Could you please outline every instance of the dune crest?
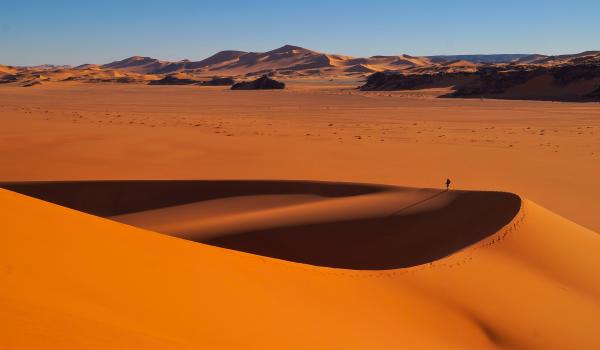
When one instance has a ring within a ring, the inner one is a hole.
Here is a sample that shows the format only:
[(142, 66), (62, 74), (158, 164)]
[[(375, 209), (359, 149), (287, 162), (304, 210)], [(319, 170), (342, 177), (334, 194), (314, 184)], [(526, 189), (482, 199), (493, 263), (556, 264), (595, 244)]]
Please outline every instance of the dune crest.
[[(0, 190), (0, 216), (5, 232), (0, 238), (0, 322), (7, 326), (0, 328), (3, 345), (19, 348), (43, 347), (49, 349), (79, 348), (98, 349), (123, 349), (142, 346), (148, 349), (209, 347), (215, 349), (239, 348), (249, 344), (266, 349), (346, 348), (359, 349), (367, 347), (429, 349), (597, 349), (600, 343), (596, 322), (600, 316), (600, 283), (598, 278), (600, 239), (598, 235), (525, 200), (519, 214), (498, 232), (456, 253), (428, 264), (409, 268), (381, 271), (358, 271), (317, 267), (228, 250), (166, 236), (83, 213), (6, 190)], [(388, 187), (343, 187), (357, 198), (377, 195)], [(101, 202), (102, 211), (115, 205), (123, 210), (147, 205), (126, 200), (120, 203)], [(318, 184), (310, 184), (305, 188), (332, 201), (340, 199)], [(288, 203), (291, 207), (311, 204)]]
[[(519, 211), (521, 202), (518, 196), (499, 192), (453, 191), (388, 187), (370, 185), (292, 181), (124, 181), (99, 182), (78, 182), (5, 184), (6, 188), (81, 210), (105, 216), (117, 221), (186, 239), (250, 253), (313, 265), (362, 270), (392, 269), (430, 263), (494, 234), (511, 221)], [(128, 204), (138, 201), (141, 206)]]

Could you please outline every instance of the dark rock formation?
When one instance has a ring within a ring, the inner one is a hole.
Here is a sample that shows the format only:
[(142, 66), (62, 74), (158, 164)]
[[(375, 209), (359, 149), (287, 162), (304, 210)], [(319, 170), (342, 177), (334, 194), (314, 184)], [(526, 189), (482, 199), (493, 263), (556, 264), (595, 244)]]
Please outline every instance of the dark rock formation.
[(596, 64), (592, 64), (570, 65), (561, 66), (551, 69), (554, 79), (554, 83), (558, 85), (567, 85), (572, 82), (582, 80), (589, 80), (595, 78), (600, 77), (600, 61)]
[[(457, 88), (458, 89), (454, 92), (445, 97), (476, 97), (486, 95), (500, 94), (515, 86), (523, 84), (537, 77), (544, 76), (552, 76), (552, 84), (563, 87), (578, 81), (600, 78), (600, 64), (583, 64), (581, 65), (564, 65), (552, 67), (534, 66), (514, 66), (509, 69), (498, 67), (489, 67), (476, 72), (478, 79)], [(583, 99), (590, 96), (590, 94), (580, 97)]]
[(534, 78), (544, 74), (544, 69), (534, 69), (530, 70), (524, 69), (519, 69), (506, 71), (496, 67), (486, 67), (474, 73), (477, 78), (471, 82), (457, 88), (456, 92), (446, 95), (446, 97), (458, 97), (479, 96), (493, 94), (499, 94), (505, 92), (511, 87), (525, 83)]
[[(454, 91), (441, 97), (486, 97), (503, 98), (501, 95), (513, 87), (527, 83), (533, 79), (544, 76), (549, 78), (546, 84), (551, 84), (558, 88), (566, 87), (570, 84), (585, 80), (600, 79), (600, 63), (590, 62), (589, 60), (582, 64), (566, 64), (554, 66), (528, 65), (517, 64), (481, 66), (474, 72), (446, 72), (411, 74), (404, 74), (396, 72), (381, 72), (370, 75), (360, 89), (364, 91), (386, 91), (419, 89), (436, 86), (452, 87)], [(572, 90), (565, 89), (564, 96), (554, 94), (547, 99), (566, 100), (579, 100), (600, 99), (600, 86), (598, 89), (577, 95), (573, 95)], [(545, 99), (544, 95), (538, 94), (534, 99)], [(529, 99), (532, 95), (523, 95), (524, 99)]]
[(189, 85), (198, 83), (198, 81), (196, 80), (190, 79), (186, 79), (178, 78), (174, 76), (167, 76), (162, 79), (152, 81), (148, 84), (151, 85)]
[(406, 90), (422, 88), (428, 85), (433, 85), (443, 80), (450, 80), (454, 78), (469, 76), (472, 73), (450, 73), (442, 72), (438, 73), (414, 74), (406, 74), (391, 72), (377, 72), (368, 77), (365, 84), (359, 88), (363, 91), (385, 91)]
[(115, 80), (115, 82), (120, 83), (126, 84), (127, 83), (134, 83), (138, 81), (135, 78), (126, 76), (124, 77), (120, 77)]
[(12, 83), (18, 81), (19, 77), (19, 75), (5, 74), (7, 75), (4, 75), (0, 76), (0, 84)]
[(231, 89), (234, 90), (248, 90), (269, 89), (285, 89), (285, 84), (281, 82), (277, 81), (266, 76), (263, 76), (253, 81), (247, 82), (240, 82), (233, 85)]
[(234, 84), (235, 84), (235, 80), (231, 78), (227, 77), (215, 77), (211, 79), (211, 80), (200, 83), (200, 85), (209, 86), (230, 86)]
[(29, 81), (23, 84), (22, 87), (31, 87), (33, 86), (43, 84), (38, 80), (31, 80), (33, 81)]
[(600, 86), (598, 86), (597, 89), (596, 89), (590, 93), (584, 96), (587, 98), (600, 101)]

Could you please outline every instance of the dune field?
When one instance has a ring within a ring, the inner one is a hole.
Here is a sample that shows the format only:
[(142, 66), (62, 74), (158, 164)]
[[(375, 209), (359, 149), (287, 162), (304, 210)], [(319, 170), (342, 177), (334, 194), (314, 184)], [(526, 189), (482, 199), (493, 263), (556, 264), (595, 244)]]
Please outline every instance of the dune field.
[[(600, 103), (436, 98), (447, 91), (443, 88), (408, 91), (358, 91), (359, 80), (289, 80), (284, 91), (234, 91), (221, 87), (65, 82), (49, 82), (30, 89), (0, 85), (0, 223), (0, 349), (310, 349), (441, 349), (550, 350), (600, 348), (600, 185)], [(443, 185), (447, 177), (453, 181), (448, 191)]]

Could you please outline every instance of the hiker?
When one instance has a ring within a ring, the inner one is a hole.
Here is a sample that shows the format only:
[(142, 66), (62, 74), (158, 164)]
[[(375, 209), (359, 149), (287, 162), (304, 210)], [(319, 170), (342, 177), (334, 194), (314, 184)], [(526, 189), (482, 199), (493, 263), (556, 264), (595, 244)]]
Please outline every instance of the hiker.
[(451, 181), (448, 177), (445, 183), (447, 191), (448, 189), (449, 191), (449, 187), (451, 183)]

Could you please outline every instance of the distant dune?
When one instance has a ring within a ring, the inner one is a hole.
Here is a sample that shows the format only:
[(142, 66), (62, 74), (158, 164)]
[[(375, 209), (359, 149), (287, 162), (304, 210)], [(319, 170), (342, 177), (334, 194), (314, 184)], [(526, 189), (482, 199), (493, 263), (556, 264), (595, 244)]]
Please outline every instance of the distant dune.
[(11, 74), (16, 72), (18, 70), (14, 67), (2, 65), (0, 65), (0, 74)]
[(171, 64), (170, 62), (162, 61), (148, 57), (135, 56), (119, 61), (118, 61), (107, 64), (101, 66), (101, 68), (127, 71), (137, 73), (141, 73), (145, 74), (160, 71), (164, 67)]
[[(228, 349), (251, 346), (263, 349), (345, 348), (477, 349), (594, 350), (600, 347), (600, 335), (597, 330), (600, 313), (600, 255), (600, 236), (517, 196), (506, 193), (443, 191), (345, 183), (244, 181), (222, 182), (83, 182), (4, 184), (9, 190), (0, 190), (0, 218), (5, 232), (0, 237), (0, 338), (9, 348), (164, 349)], [(206, 241), (215, 247), (157, 233), (96, 216), (100, 215), (189, 239), (203, 235), (212, 236)], [(53, 204), (13, 192), (20, 192), (64, 205)], [(204, 213), (202, 219), (194, 223), (193, 212)], [(308, 258), (297, 264), (298, 251)]]
[(149, 57), (135, 56), (103, 65), (86, 64), (75, 67), (46, 65), (34, 67), (14, 67), (0, 66), (0, 84), (28, 87), (60, 82), (111, 83), (132, 83), (156, 85), (212, 85), (202, 83), (214, 78), (225, 77), (236, 80), (241, 84), (265, 75), (275, 78), (289, 80), (317, 79), (332, 80), (353, 80), (366, 79), (366, 83), (361, 86), (362, 91), (420, 90), (434, 88), (446, 88), (445, 97), (484, 97), (488, 98), (575, 101), (596, 101), (600, 99), (600, 51), (588, 51), (576, 54), (554, 56), (514, 54), (496, 55), (414, 56), (404, 54), (395, 56), (349, 57), (344, 55), (323, 53), (292, 45), (285, 45), (277, 49), (265, 52), (249, 52), (233, 50), (222, 51), (200, 61), (185, 60), (174, 62), (164, 61)]
[[(19, 70), (18, 82), (22, 82), (32, 73), (42, 71), (49, 76), (51, 81), (60, 81), (60, 76), (68, 75), (87, 82), (100, 82), (85, 71), (92, 69), (110, 72), (115, 71), (130, 78), (130, 82), (143, 82), (163, 78), (167, 75), (176, 74), (184, 74), (193, 75), (198, 79), (216, 76), (231, 76), (241, 78), (267, 74), (272, 75), (280, 75), (287, 78), (296, 78), (320, 76), (337, 77), (356, 76), (360, 77), (375, 71), (394, 70), (427, 66), (432, 64), (428, 58), (405, 55), (393, 56), (377, 56), (366, 58), (356, 58), (348, 56), (322, 53), (292, 45), (286, 45), (277, 49), (265, 52), (248, 52), (232, 50), (222, 51), (200, 61), (185, 60), (176, 62), (164, 61), (149, 57), (135, 56), (103, 65), (87, 64), (76, 67), (64, 67), (59, 69), (55, 67), (24, 67)], [(4, 71), (0, 66), (0, 73), (16, 73), (18, 70)]]
[(518, 61), (527, 57), (532, 56), (527, 54), (489, 54), (485, 55), (445, 55), (427, 56), (430, 60), (439, 62), (446, 61), (456, 61), (461, 60), (468, 61), (474, 63), (489, 63), (493, 64), (500, 63), (508, 63)]

